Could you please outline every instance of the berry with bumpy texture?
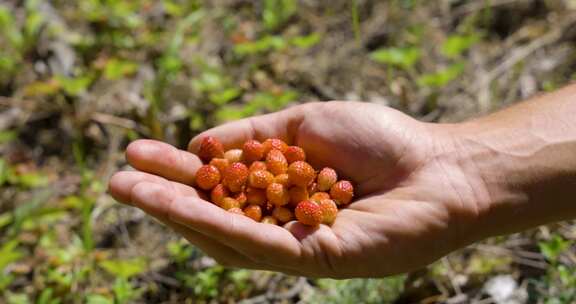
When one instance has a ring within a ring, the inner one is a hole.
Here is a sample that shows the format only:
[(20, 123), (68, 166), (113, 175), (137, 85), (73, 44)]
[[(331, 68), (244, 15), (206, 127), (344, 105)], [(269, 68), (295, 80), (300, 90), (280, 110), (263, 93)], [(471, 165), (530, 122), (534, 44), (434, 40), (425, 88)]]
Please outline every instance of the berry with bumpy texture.
[(290, 203), (294, 205), (295, 206), (300, 202), (304, 200), (308, 200), (309, 199), (309, 195), (307, 189), (302, 187), (293, 187), (288, 190), (290, 198)]
[(243, 158), (243, 151), (240, 149), (233, 149), (226, 151), (224, 154), (224, 158), (228, 160), (230, 163), (241, 162)]
[(201, 189), (206, 190), (210, 190), (220, 183), (221, 176), (220, 173), (216, 167), (211, 165), (204, 165), (200, 167), (196, 173), (195, 179), (196, 183)]
[(229, 209), (227, 210), (228, 212), (237, 214), (241, 215), (245, 215), (245, 214), (241, 208), (234, 207), (234, 208)]
[(247, 197), (245, 193), (244, 192), (240, 192), (235, 196), (234, 197), (238, 202), (240, 206), (240, 208), (243, 208), (247, 202)]
[(211, 136), (207, 136), (202, 139), (198, 153), (199, 157), (206, 162), (209, 162), (213, 158), (222, 158), (224, 155), (224, 150), (223, 146), (220, 141), (215, 138)]
[(289, 185), (289, 179), (288, 174), (284, 173), (285, 174), (280, 174), (276, 176), (275, 175), (274, 182), (277, 183), (284, 185), (282, 186), (288, 187)]
[(229, 196), (229, 192), (227, 188), (223, 185), (221, 184), (217, 184), (211, 191), (211, 200), (214, 204), (219, 205), (221, 205), (222, 201), (225, 197)]
[(317, 203), (321, 201), (322, 200), (326, 199), (330, 199), (330, 195), (328, 193), (324, 192), (315, 192), (310, 198), (310, 200), (317, 202)]
[(294, 217), (293, 213), (289, 208), (283, 207), (275, 207), (272, 213), (272, 216), (278, 220), (279, 222), (284, 223), (288, 222), (294, 219)]
[(306, 187), (315, 180), (315, 172), (312, 166), (305, 162), (301, 161), (296, 161), (289, 166), (287, 171), (289, 178), (290, 184), (295, 185), (302, 187)]
[(337, 205), (336, 204), (333, 200), (329, 199), (323, 199), (325, 200), (321, 200), (318, 204), (322, 212), (323, 218), (322, 223), (326, 224), (330, 224), (333, 223), (337, 215), (338, 211)]
[(328, 191), (332, 187), (334, 183), (336, 183), (338, 178), (335, 170), (327, 167), (322, 169), (319, 173), (317, 177), (318, 190), (321, 191)]
[(295, 210), (296, 219), (301, 223), (305, 225), (312, 226), (317, 226), (322, 223), (323, 218), (323, 214), (321, 209), (319, 205), (306, 199), (306, 201), (299, 202)]
[(258, 171), (254, 171), (250, 172), (248, 182), (249, 186), (255, 188), (266, 189), (270, 183), (271, 184), (274, 181), (274, 177), (270, 172), (262, 170), (256, 170)]
[(249, 172), (247, 167), (242, 163), (236, 162), (238, 163), (232, 163), (226, 170), (223, 175), (223, 184), (229, 188), (233, 192), (240, 192), (243, 188), (247, 181)]
[(353, 186), (348, 180), (342, 180), (337, 182), (331, 187), (330, 191), (330, 195), (333, 200), (339, 205), (345, 205), (349, 203), (354, 195), (354, 191)]
[(265, 204), (267, 200), (266, 195), (266, 190), (264, 189), (260, 189), (249, 187), (246, 190), (246, 194), (247, 202), (250, 204), (260, 205), (264, 205)]
[(277, 219), (272, 216), (265, 216), (261, 219), (261, 223), (276, 225), (278, 224), (278, 223)]
[(217, 169), (218, 167), (219, 172), (223, 173), (230, 164), (230, 163), (227, 159), (223, 158), (213, 158), (210, 162), (209, 164), (215, 166)]
[(233, 198), (229, 197), (225, 197), (222, 201), (220, 205), (221, 208), (227, 210), (234, 208), (240, 208), (240, 205), (238, 201)]
[(283, 153), (287, 150), (288, 146), (285, 142), (280, 139), (274, 138), (269, 138), (271, 139), (266, 139), (263, 143), (264, 149), (264, 153), (267, 154), (272, 150), (275, 149), (280, 151)]
[(249, 170), (250, 172), (254, 171), (263, 170), (267, 170), (266, 163), (262, 161), (255, 161), (250, 165)]
[(281, 174), (286, 173), (286, 172), (288, 168), (288, 163), (286, 159), (280, 150), (273, 149), (267, 154), (266, 159), (266, 164), (267, 168), (270, 172), (276, 176), (277, 175)]
[(275, 183), (271, 183), (267, 188), (266, 191), (266, 195), (269, 202), (277, 206), (279, 206), (286, 205), (289, 201), (289, 194), (286, 188), (280, 184)]
[(249, 163), (260, 160), (264, 157), (264, 145), (258, 141), (256, 140), (250, 140), (245, 142), (242, 149), (243, 153), (243, 157), (245, 161)]
[(297, 146), (289, 146), (284, 153), (285, 156), (288, 162), (288, 163), (292, 163), (296, 161), (304, 161), (306, 160), (306, 156), (305, 151), (301, 148)]
[(258, 222), (261, 220), (262, 216), (262, 210), (260, 206), (258, 205), (250, 205), (246, 207), (245, 207), (243, 211), (246, 216)]

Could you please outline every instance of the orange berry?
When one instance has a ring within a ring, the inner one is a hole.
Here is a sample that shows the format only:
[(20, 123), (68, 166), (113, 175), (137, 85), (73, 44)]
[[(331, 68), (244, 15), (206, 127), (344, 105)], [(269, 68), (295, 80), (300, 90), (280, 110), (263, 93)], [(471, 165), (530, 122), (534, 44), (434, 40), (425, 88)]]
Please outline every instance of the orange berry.
[(246, 190), (246, 194), (247, 202), (250, 204), (259, 205), (263, 205), (265, 204), (267, 200), (266, 195), (266, 190), (249, 187)]
[(266, 159), (266, 165), (268, 169), (272, 174), (277, 175), (281, 174), (286, 173), (288, 167), (288, 163), (286, 159), (280, 150), (273, 149), (267, 154)]
[(240, 206), (242, 209), (247, 202), (247, 197), (245, 193), (244, 192), (240, 192), (233, 198), (236, 200), (237, 200)]
[(309, 199), (309, 195), (307, 189), (302, 187), (293, 187), (288, 190), (290, 199), (290, 203), (294, 205), (295, 206), (300, 202), (304, 200), (308, 200)]
[(224, 158), (228, 159), (229, 163), (241, 162), (243, 157), (243, 151), (240, 149), (233, 149), (226, 151), (224, 154)]
[(259, 222), (261, 220), (262, 214), (262, 210), (260, 206), (256, 205), (250, 205), (244, 208), (244, 214), (248, 217), (249, 217), (255, 221)]
[(277, 183), (284, 185), (282, 186), (288, 187), (289, 185), (289, 179), (288, 174), (284, 173), (285, 174), (280, 174), (276, 176), (275, 175), (274, 182)]
[(317, 178), (318, 189), (321, 191), (327, 191), (331, 188), (333, 184), (337, 182), (337, 174), (335, 170), (331, 168), (326, 167), (321, 170), (318, 175)]
[(266, 195), (269, 202), (277, 206), (279, 206), (286, 205), (289, 201), (289, 196), (288, 192), (285, 187), (280, 184), (275, 183), (271, 183), (267, 188), (266, 191)]
[(313, 168), (307, 163), (303, 161), (297, 161), (289, 165), (287, 173), (289, 177), (289, 182), (293, 185), (304, 187), (308, 186), (312, 182), (314, 181), (315, 176), (315, 172)]
[(223, 146), (220, 141), (215, 138), (211, 136), (207, 136), (202, 139), (199, 150), (198, 155), (200, 158), (206, 162), (210, 161), (213, 158), (222, 158), (224, 154)]
[(278, 221), (272, 216), (265, 216), (261, 219), (261, 223), (276, 225), (278, 224)]
[(316, 226), (322, 223), (323, 218), (323, 214), (321, 209), (319, 205), (313, 202), (307, 200), (299, 203), (295, 210), (295, 214), (298, 221), (302, 224), (312, 226)]
[(263, 170), (267, 170), (266, 163), (262, 161), (255, 161), (250, 165), (249, 169), (250, 173), (252, 171)]
[(264, 145), (258, 141), (256, 140), (249, 140), (244, 143), (242, 151), (243, 151), (243, 157), (245, 161), (249, 163), (260, 160), (264, 157)]
[(222, 173), (224, 172), (229, 165), (230, 163), (227, 159), (223, 158), (213, 158), (210, 162), (209, 164), (214, 166)]
[(235, 207), (233, 208), (231, 208), (227, 210), (228, 212), (237, 214), (241, 215), (245, 215), (245, 214), (241, 208)]
[(292, 163), (296, 161), (304, 161), (306, 160), (306, 156), (305, 151), (301, 148), (297, 146), (289, 146), (284, 153), (285, 156), (288, 162), (288, 163)]
[(229, 196), (229, 192), (228, 189), (221, 184), (218, 184), (212, 189), (211, 194), (211, 200), (214, 204), (219, 205), (221, 205), (223, 198)]
[(321, 201), (321, 200), (330, 199), (330, 195), (328, 193), (324, 192), (315, 192), (310, 198), (310, 200), (317, 202), (317, 203)]
[(289, 208), (283, 207), (275, 207), (272, 213), (272, 216), (278, 220), (279, 222), (284, 223), (291, 221), (294, 217), (293, 213)]
[(272, 139), (266, 139), (263, 143), (264, 149), (264, 153), (267, 154), (272, 150), (275, 149), (280, 151), (283, 153), (287, 150), (288, 146), (285, 142), (280, 139), (274, 138), (270, 138)]
[(249, 186), (256, 188), (265, 189), (274, 181), (274, 177), (270, 172), (262, 170), (256, 170), (258, 171), (254, 171), (250, 172), (248, 182)]
[(318, 186), (316, 182), (313, 182), (309, 184), (307, 188), (309, 193), (309, 194), (313, 194), (317, 192), (318, 192)]
[(225, 197), (222, 201), (220, 207), (226, 210), (228, 210), (234, 208), (240, 208), (240, 205), (238, 201), (234, 199), (229, 197)]
[(242, 163), (237, 162), (231, 164), (226, 170), (223, 175), (223, 184), (227, 186), (232, 192), (240, 192), (246, 183), (248, 178), (248, 174), (249, 172), (247, 167)]
[(201, 189), (206, 190), (210, 190), (214, 187), (220, 183), (221, 176), (220, 173), (216, 167), (211, 165), (202, 165), (196, 173), (195, 179), (196, 183)]
[(345, 180), (342, 180), (337, 182), (331, 187), (330, 191), (330, 195), (333, 200), (339, 205), (344, 205), (349, 203), (354, 195), (353, 190), (353, 186), (350, 182)]
[(322, 212), (323, 218), (322, 223), (326, 224), (330, 224), (333, 223), (337, 215), (338, 211), (337, 205), (336, 204), (333, 200), (329, 199), (323, 199), (325, 200), (321, 200), (318, 204)]

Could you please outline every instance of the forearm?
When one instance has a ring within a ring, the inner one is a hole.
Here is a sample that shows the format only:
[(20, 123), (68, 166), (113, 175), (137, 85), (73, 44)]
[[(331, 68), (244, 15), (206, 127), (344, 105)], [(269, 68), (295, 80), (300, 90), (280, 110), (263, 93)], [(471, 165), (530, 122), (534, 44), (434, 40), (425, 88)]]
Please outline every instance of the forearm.
[(472, 165), (467, 168), (476, 178), (477, 184), (473, 186), (484, 192), (484, 201), (479, 202), (479, 224), (486, 228), (481, 237), (518, 231), (550, 222), (576, 218), (576, 84), (553, 93), (541, 96), (489, 116), (464, 123), (458, 126), (459, 139), (457, 145), (461, 148), (463, 157)]

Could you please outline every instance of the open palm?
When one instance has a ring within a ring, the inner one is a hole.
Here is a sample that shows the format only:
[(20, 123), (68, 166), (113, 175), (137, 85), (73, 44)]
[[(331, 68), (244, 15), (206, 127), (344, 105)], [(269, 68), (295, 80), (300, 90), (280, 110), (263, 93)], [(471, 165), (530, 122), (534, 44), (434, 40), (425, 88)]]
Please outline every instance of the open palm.
[[(191, 141), (188, 152), (157, 141), (142, 140), (132, 143), (127, 150), (127, 160), (137, 171), (118, 172), (110, 181), (110, 190), (113, 196), (120, 201), (140, 208), (169, 226), (224, 265), (235, 267), (272, 270), (297, 275), (340, 278), (385, 276), (418, 268), (473, 240), (474, 236), (467, 228), (468, 219), (474, 219), (478, 213), (474, 190), (470, 190), (469, 178), (463, 178), (461, 165), (456, 161), (453, 134), (450, 126), (421, 123), (395, 110), (373, 104), (346, 102), (304, 104), (284, 111), (233, 122), (204, 132)], [(195, 155), (201, 138), (207, 135), (217, 137), (227, 149), (240, 147), (243, 142), (249, 139), (281, 138), (290, 144), (301, 146), (307, 152), (307, 160), (316, 168), (332, 166), (341, 176), (354, 182), (356, 189), (355, 201), (347, 208), (340, 211), (332, 226), (309, 227), (293, 221), (282, 227), (254, 222), (246, 217), (230, 213), (202, 199), (191, 185), (196, 170), (202, 163)]]

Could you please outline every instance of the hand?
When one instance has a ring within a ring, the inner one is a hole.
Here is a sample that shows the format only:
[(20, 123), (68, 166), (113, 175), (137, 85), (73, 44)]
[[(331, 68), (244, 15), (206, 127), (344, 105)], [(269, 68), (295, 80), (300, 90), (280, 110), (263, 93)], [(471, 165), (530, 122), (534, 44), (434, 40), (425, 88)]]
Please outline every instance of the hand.
[[(311, 277), (331, 277), (336, 278), (385, 276), (413, 270), (426, 265), (455, 249), (476, 240), (470, 224), (483, 212), (478, 197), (483, 185), (458, 162), (459, 156), (454, 137), (456, 126), (421, 123), (393, 109), (366, 103), (330, 102), (305, 104), (279, 112), (229, 123), (204, 132), (191, 141), (187, 152), (157, 141), (141, 140), (131, 143), (127, 149), (127, 161), (139, 171), (119, 172), (110, 180), (110, 192), (118, 200), (142, 209), (173, 229), (220, 263), (228, 266), (255, 269), (264, 269)], [(291, 144), (300, 145), (306, 152), (308, 161), (316, 168), (327, 166), (334, 167), (341, 177), (351, 180), (355, 186), (354, 202), (340, 212), (332, 226), (308, 227), (295, 222), (287, 223), (285, 228), (256, 222), (244, 216), (229, 213), (202, 199), (190, 184), (201, 162), (193, 153), (197, 151), (200, 139), (207, 135), (216, 136), (227, 149), (238, 147), (248, 139), (280, 138)]]

